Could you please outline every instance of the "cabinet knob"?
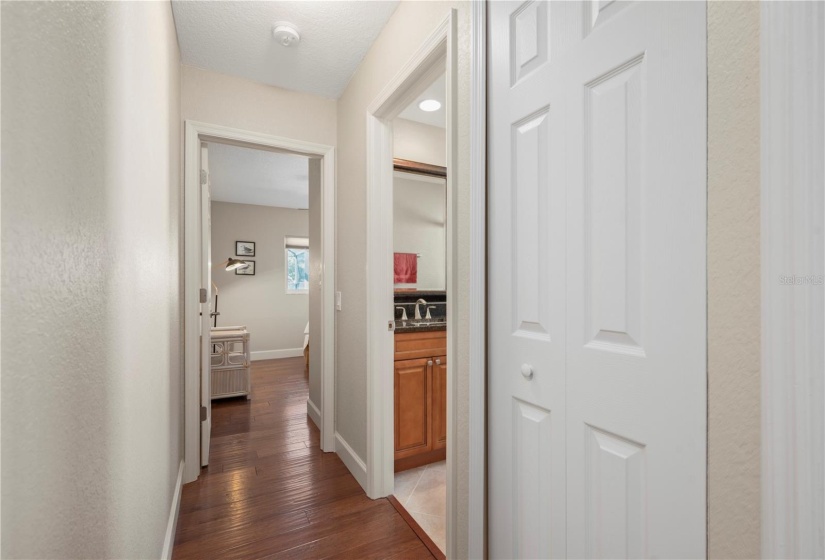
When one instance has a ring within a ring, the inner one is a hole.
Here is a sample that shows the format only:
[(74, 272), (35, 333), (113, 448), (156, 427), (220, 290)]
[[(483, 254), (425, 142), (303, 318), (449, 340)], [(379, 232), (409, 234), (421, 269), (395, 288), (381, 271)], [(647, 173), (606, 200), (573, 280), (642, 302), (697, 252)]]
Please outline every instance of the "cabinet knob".
[(436, 365), (441, 365), (441, 361), (440, 359), (436, 359), (435, 361)]
[(428, 360), (427, 364), (428, 366), (432, 366), (433, 365), (433, 361), (432, 360)]
[(521, 374), (527, 379), (531, 379), (533, 376), (533, 369), (531, 365), (526, 363), (521, 365)]

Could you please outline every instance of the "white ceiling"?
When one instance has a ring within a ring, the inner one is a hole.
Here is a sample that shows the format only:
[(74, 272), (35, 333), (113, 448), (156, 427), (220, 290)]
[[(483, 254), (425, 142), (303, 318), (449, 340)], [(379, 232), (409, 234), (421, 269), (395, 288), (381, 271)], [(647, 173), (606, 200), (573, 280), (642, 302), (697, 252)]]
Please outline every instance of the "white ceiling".
[[(446, 90), (446, 76), (442, 75), (419, 96), (419, 97), (400, 113), (399, 117), (442, 128), (446, 128), (446, 114), (445, 110)], [(422, 111), (418, 106), (420, 102), (427, 99), (435, 99), (441, 103), (441, 107), (438, 111), (428, 112)]]
[[(398, 1), (242, 1), (197, 1), (173, 0), (172, 6), (183, 63), (225, 74), (234, 75), (271, 85), (338, 99), (366, 53), (398, 5)], [(273, 23), (283, 21), (294, 24), (301, 36), (300, 44), (286, 48), (275, 41), (272, 35)]]
[(308, 157), (214, 143), (208, 143), (210, 181), (213, 201), (227, 202), (304, 209), (308, 208)]

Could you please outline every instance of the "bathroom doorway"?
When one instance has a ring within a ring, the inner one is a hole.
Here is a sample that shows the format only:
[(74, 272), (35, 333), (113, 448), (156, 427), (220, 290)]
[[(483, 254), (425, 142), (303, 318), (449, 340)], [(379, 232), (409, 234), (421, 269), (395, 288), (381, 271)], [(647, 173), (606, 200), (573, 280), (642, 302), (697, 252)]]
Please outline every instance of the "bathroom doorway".
[[(368, 208), (367, 265), (368, 390), (367, 491), (370, 498), (389, 497), (436, 557), (455, 556), (451, 534), (455, 515), (454, 445), (452, 414), (455, 395), (454, 361), (449, 360), (456, 336), (450, 299), (454, 289), (457, 254), (455, 247), (455, 171), (450, 162), (456, 153), (455, 50), (455, 13), (449, 14), (368, 108), (367, 129), (368, 144), (367, 157)], [(400, 229), (416, 223), (423, 228), (417, 234), (396, 230), (395, 199), (399, 198), (407, 212)], [(428, 192), (438, 192), (438, 216), (424, 208)], [(430, 497), (411, 502), (417, 488), (422, 491), (430, 485)], [(414, 503), (419, 515), (420, 523), (410, 513)], [(396, 472), (401, 473), (396, 490)], [(435, 275), (439, 283), (429, 285)], [(435, 480), (440, 469), (440, 481)]]
[(438, 165), (446, 160), (444, 149), (445, 131), (433, 117), (437, 109), (426, 112), (420, 108), (443, 103), (443, 76), (413, 102), (394, 122), (394, 152), (398, 155), (414, 154), (428, 162), (414, 162), (400, 158), (394, 159), (393, 192), (393, 271), (395, 326), (393, 351), (394, 443), (394, 489), (391, 501), (436, 556), (446, 551), (446, 503), (447, 391), (448, 337), (446, 275), (446, 167)]

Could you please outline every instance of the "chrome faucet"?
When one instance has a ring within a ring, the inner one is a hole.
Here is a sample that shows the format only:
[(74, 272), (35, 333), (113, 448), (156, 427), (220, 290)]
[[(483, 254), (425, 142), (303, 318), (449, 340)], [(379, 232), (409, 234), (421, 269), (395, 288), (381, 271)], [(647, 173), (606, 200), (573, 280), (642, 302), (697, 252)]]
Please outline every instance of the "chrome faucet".
[(422, 318), (419, 306), (423, 304), (425, 306), (427, 305), (427, 301), (423, 299), (418, 299), (415, 304), (414, 313), (414, 319), (417, 320), (421, 320)]
[(396, 310), (400, 309), (402, 311), (402, 315), (401, 320), (403, 321), (407, 321), (408, 319), (406, 312), (406, 308), (402, 306), (398, 306), (397, 305)]

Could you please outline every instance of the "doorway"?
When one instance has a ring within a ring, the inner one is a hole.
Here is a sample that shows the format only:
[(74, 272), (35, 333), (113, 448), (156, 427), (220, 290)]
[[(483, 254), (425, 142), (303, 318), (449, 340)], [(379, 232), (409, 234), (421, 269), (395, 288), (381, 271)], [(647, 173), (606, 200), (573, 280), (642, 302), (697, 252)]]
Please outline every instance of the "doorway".
[[(393, 221), (394, 148), (393, 137), (395, 119), (414, 101), (440, 78), (444, 80), (444, 124), (446, 182), (445, 271), (446, 325), (454, 325), (454, 309), (449, 304), (451, 294), (455, 294), (455, 273), (457, 254), (454, 245), (456, 223), (455, 216), (455, 168), (450, 164), (455, 154), (456, 79), (455, 16), (454, 11), (445, 19), (368, 108), (367, 123), (367, 228), (368, 256), (367, 295), (368, 362), (367, 493), (372, 498), (391, 496), (394, 491), (396, 456), (395, 400), (385, 396), (395, 394), (395, 307)], [(444, 375), (444, 391), (446, 395), (445, 490), (446, 494), (444, 554), (454, 556), (451, 550), (456, 481), (451, 462), (455, 443), (453, 421), (454, 377), (449, 360), (436, 361), (451, 354), (456, 336), (455, 328), (443, 332), (445, 349), (432, 355), (432, 367), (426, 355), (418, 377), (420, 381), (428, 377), (427, 368), (438, 368)], [(426, 308), (420, 315), (426, 319)]]
[[(290, 139), (187, 120), (185, 143), (185, 199), (184, 203), (185, 221), (185, 305), (185, 483), (197, 479), (201, 464), (208, 459), (208, 451), (203, 444), (211, 427), (211, 387), (208, 370), (201, 372), (201, 356), (209, 353), (209, 344), (201, 336), (201, 330), (209, 329), (211, 279), (207, 273), (209, 256), (205, 248), (204, 215), (208, 216), (208, 196), (202, 196), (205, 177), (202, 173), (202, 146), (209, 143), (309, 157), (309, 174), (314, 171), (318, 174), (321, 253), (318, 263), (318, 319), (309, 325), (318, 335), (310, 337), (318, 351), (318, 373), (319, 403), (307, 402), (307, 413), (319, 427), (321, 450), (334, 451), (334, 316), (334, 148)], [(284, 243), (286, 266), (286, 249), (298, 236), (285, 236)], [(239, 250), (256, 251), (257, 247), (250, 245)], [(247, 266), (242, 273), (251, 274)]]
[[(394, 255), (393, 274), (395, 319), (394, 350), (394, 490), (390, 499), (437, 558), (443, 558), (446, 547), (446, 461), (448, 400), (447, 395), (447, 334), (453, 326), (447, 323), (447, 309), (451, 304), (446, 293), (446, 167), (396, 158), (393, 180), (393, 243)], [(406, 109), (394, 123), (394, 153), (399, 156), (416, 154), (419, 158), (441, 163), (446, 159), (444, 150), (445, 128), (429, 114), (421, 116), (409, 110), (444, 101), (442, 76)], [(423, 119), (436, 124), (423, 124)]]

